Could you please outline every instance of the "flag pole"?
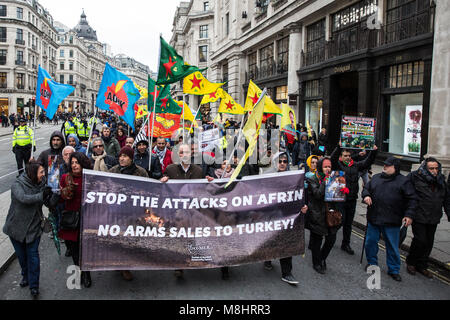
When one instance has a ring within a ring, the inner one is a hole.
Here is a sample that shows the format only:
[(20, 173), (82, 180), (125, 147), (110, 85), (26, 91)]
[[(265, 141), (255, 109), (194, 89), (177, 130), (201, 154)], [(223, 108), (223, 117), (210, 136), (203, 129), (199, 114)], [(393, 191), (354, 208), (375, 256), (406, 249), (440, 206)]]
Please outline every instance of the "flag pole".
[(35, 101), (34, 115), (33, 134), (33, 138), (31, 158), (32, 160), (34, 157), (34, 148), (36, 145), (35, 135), (36, 133), (36, 111), (37, 105)]
[[(151, 172), (151, 160), (153, 151), (152, 146), (153, 137), (154, 131), (154, 127), (156, 115), (155, 116), (156, 108), (156, 103), (158, 96), (157, 87), (158, 78), (155, 83), (154, 94), (155, 92), (154, 101), (154, 105), (152, 115), (153, 113), (152, 124), (152, 130), (151, 135), (149, 138), (149, 170), (147, 171)], [(159, 73), (159, 69), (161, 60), (161, 43), (162, 33), (160, 33), (160, 44), (159, 49), (158, 62), (157, 67)], [(150, 118), (150, 113), (148, 119), (149, 120)]]
[(186, 142), (185, 137), (185, 95), (183, 91), (183, 93), (183, 121), (183, 144), (187, 143)]
[[(242, 137), (242, 132), (244, 124), (245, 115), (245, 111), (242, 117), (241, 124), (241, 126), (239, 132), (239, 134), (236, 145), (234, 147), (233, 151), (232, 151), (230, 156), (228, 160), (227, 161), (227, 167), (229, 163), (230, 164), (231, 161), (235, 151), (236, 151), (237, 147), (238, 146), (240, 141)], [(224, 171), (222, 174), (221, 179), (223, 179), (226, 172), (226, 167)], [(226, 137), (226, 132), (225, 135)]]
[[(244, 113), (242, 118), (240, 130), (237, 142), (227, 162), (227, 165), (231, 163), (230, 162), (238, 146), (243, 134), (243, 127), (245, 116), (246, 115), (244, 111)], [(255, 107), (266, 94), (266, 90), (265, 88), (260, 96), (258, 102), (253, 106)], [(225, 169), (224, 172), (222, 174), (221, 179), (223, 179), (226, 171)]]
[[(86, 156), (88, 156), (89, 150), (89, 146), (91, 142), (93, 132), (94, 128), (95, 126), (96, 128), (95, 122), (96, 124), (96, 117), (98, 108), (95, 105), (94, 107), (94, 111), (93, 122), (91, 127), (89, 136), (88, 143), (86, 150)], [(89, 121), (88, 124), (89, 126)]]

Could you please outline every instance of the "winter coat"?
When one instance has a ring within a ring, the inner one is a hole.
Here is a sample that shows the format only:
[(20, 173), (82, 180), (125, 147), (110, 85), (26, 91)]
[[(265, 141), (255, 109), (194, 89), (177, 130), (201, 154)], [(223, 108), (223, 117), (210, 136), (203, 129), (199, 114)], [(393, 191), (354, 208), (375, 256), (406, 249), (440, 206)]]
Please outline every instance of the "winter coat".
[(187, 172), (184, 171), (181, 165), (182, 164), (173, 164), (168, 166), (165, 173), (164, 172), (164, 176), (168, 176), (169, 178), (174, 180), (187, 179), (202, 179), (203, 177), (203, 172), (201, 167), (197, 165), (193, 164), (191, 164)]
[(16, 241), (21, 242), (31, 243), (42, 235), (41, 223), (43, 200), (43, 193), (46, 183), (45, 177), (39, 185), (34, 185), (25, 172), (14, 183), (11, 188), (11, 203), (3, 230), (4, 233)]
[(369, 196), (372, 200), (372, 205), (367, 208), (367, 220), (372, 224), (382, 226), (400, 227), (404, 217), (408, 217), (414, 220), (417, 206), (417, 197), (413, 186), (410, 179), (398, 173), (388, 176), (383, 173), (373, 176), (369, 183), (365, 185), (362, 194), (362, 200)]
[(339, 145), (333, 152), (331, 156), (332, 166), (333, 164), (333, 170), (341, 171), (345, 172), (346, 186), (349, 190), (349, 194), (347, 195), (346, 200), (349, 201), (358, 199), (359, 185), (359, 172), (368, 169), (373, 163), (376, 157), (377, 151), (371, 151), (365, 160), (358, 162), (354, 161), (352, 166), (348, 166), (338, 159), (340, 155), (341, 151)]
[(105, 138), (103, 135), (102, 138), (104, 142), (104, 148), (108, 155), (117, 159), (118, 159), (119, 154), (121, 149), (120, 146), (119, 142), (114, 138), (110, 136), (109, 138)]
[(148, 171), (149, 167), (149, 152), (147, 151), (143, 154), (142, 154), (138, 152), (135, 153), (134, 159), (134, 163), (138, 166), (144, 168), (147, 172), (150, 178), (159, 180), (158, 179), (162, 178), (162, 174), (161, 165), (159, 159), (156, 155), (152, 155), (151, 164), (151, 172)]
[(326, 205), (327, 203), (330, 209), (335, 209), (335, 204), (330, 202), (325, 203), (325, 182), (319, 182), (318, 176), (314, 175), (313, 177), (307, 179), (308, 185), (307, 192), (308, 206), (308, 210), (307, 214), (305, 218), (305, 228), (316, 234), (321, 236), (325, 236), (337, 233), (339, 227), (335, 227), (331, 228), (327, 226), (326, 219)]
[(311, 154), (312, 150), (312, 146), (309, 141), (305, 141), (301, 140), (295, 143), (293, 150), (293, 160), (292, 160), (294, 165), (297, 165), (303, 162), (304, 164)]
[[(64, 160), (62, 156), (62, 151), (65, 147), (65, 139), (61, 132), (60, 131), (57, 131), (53, 132), (50, 138), (50, 149), (48, 149), (42, 152), (39, 156), (37, 160), (44, 168), (47, 175), (48, 171), (48, 157), (51, 156), (58, 156), (57, 162), (58, 166), (64, 163)], [(61, 148), (57, 149), (54, 149), (52, 145), (52, 139), (56, 136), (60, 138), (61, 138), (62, 142)]]
[(117, 165), (109, 170), (110, 173), (122, 174), (129, 175), (144, 177), (148, 178), (149, 177), (147, 172), (144, 168), (137, 166), (133, 163), (131, 166), (127, 167), (124, 168), (119, 165)]
[(411, 172), (408, 176), (414, 187), (417, 197), (417, 208), (415, 214), (414, 222), (426, 224), (439, 224), (443, 214), (443, 209), (444, 207), (448, 218), (450, 220), (450, 214), (448, 204), (450, 195), (447, 191), (448, 187), (444, 176), (441, 172), (441, 166), (439, 163), (439, 173), (436, 179), (433, 177), (426, 168), (426, 164), (425, 161), (418, 170)]

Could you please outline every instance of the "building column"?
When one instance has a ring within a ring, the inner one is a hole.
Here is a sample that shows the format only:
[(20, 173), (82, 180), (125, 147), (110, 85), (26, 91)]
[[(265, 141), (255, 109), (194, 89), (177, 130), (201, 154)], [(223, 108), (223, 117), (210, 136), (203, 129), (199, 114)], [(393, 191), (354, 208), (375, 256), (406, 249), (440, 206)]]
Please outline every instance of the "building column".
[[(302, 36), (302, 23), (292, 23), (287, 26), (289, 33), (289, 45), (288, 80), (288, 102), (297, 114), (297, 118), (299, 115), (299, 106), (298, 102), (299, 94), (300, 84), (297, 72), (301, 67), (301, 58)], [(289, 102), (298, 101), (295, 105)]]
[(436, 157), (442, 164), (443, 170), (447, 175), (450, 170), (450, 126), (448, 125), (450, 122), (450, 79), (449, 75), (450, 71), (450, 43), (448, 39), (450, 35), (450, 20), (447, 13), (450, 12), (450, 2), (446, 0), (435, 0), (436, 4), (435, 19), (433, 58), (431, 88), (429, 124), (428, 147), (428, 156)]
[(240, 53), (236, 53), (228, 57), (228, 75), (229, 79), (228, 92), (233, 98), (236, 102), (242, 105), (244, 102), (242, 96), (241, 78), (243, 80), (242, 74), (244, 71), (244, 78), (245, 76), (245, 68), (241, 67), (241, 59), (244, 56)]

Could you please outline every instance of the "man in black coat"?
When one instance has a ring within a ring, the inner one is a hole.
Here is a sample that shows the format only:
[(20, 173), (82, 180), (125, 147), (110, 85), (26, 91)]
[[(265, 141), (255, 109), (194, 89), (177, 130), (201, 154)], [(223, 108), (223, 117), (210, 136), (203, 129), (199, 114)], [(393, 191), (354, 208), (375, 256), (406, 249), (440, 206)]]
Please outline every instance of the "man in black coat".
[(90, 159), (93, 170), (96, 171), (109, 172), (109, 170), (117, 165), (118, 161), (114, 157), (107, 155), (103, 139), (99, 137), (93, 139), (92, 144), (92, 153)]
[(378, 242), (382, 233), (386, 246), (386, 256), (388, 268), (388, 273), (395, 281), (401, 281), (401, 277), (399, 273), (401, 264), (399, 248), (400, 227), (404, 224), (406, 227), (410, 225), (414, 217), (417, 205), (417, 197), (410, 179), (400, 174), (400, 160), (394, 157), (390, 157), (384, 163), (383, 172), (374, 176), (370, 182), (366, 184), (362, 193), (362, 197), (368, 206), (367, 215), (368, 224), (367, 226), (365, 248), (368, 265), (378, 265), (377, 255), (378, 251)]
[(50, 149), (48, 149), (42, 152), (39, 156), (37, 161), (42, 164), (45, 170), (46, 174), (48, 173), (48, 164), (49, 156), (56, 156), (58, 157), (57, 162), (58, 166), (62, 165), (64, 162), (62, 155), (62, 151), (65, 147), (66, 146), (63, 134), (59, 131), (54, 131), (56, 132), (53, 132), (50, 138)]
[(449, 203), (450, 195), (448, 192), (448, 187), (445, 181), (445, 177), (441, 171), (441, 164), (434, 158), (429, 158), (424, 161), (419, 169), (410, 173), (408, 177), (411, 181), (415, 189), (418, 200), (418, 204), (412, 228), (414, 237), (413, 238), (408, 256), (406, 260), (408, 273), (415, 275), (416, 271), (422, 274), (428, 278), (433, 278), (432, 274), (428, 270), (428, 259), (433, 247), (434, 241), (434, 237), (437, 227), (441, 220), (444, 208), (450, 222), (450, 210)]
[(336, 207), (342, 214), (343, 238), (341, 245), (341, 249), (351, 255), (353, 256), (354, 252), (350, 246), (350, 242), (352, 227), (356, 209), (356, 202), (358, 198), (359, 186), (359, 178), (360, 172), (370, 167), (373, 163), (375, 159), (377, 151), (377, 147), (375, 145), (374, 148), (364, 160), (359, 162), (355, 161), (351, 158), (351, 152), (346, 149), (341, 149), (341, 142), (339, 145), (332, 153), (331, 158), (333, 170), (341, 171), (345, 172), (346, 186), (349, 189), (349, 193), (346, 198), (346, 201), (341, 203), (337, 203)]
[(161, 165), (158, 157), (156, 154), (152, 154), (151, 163), (151, 167), (149, 171), (149, 155), (150, 157), (149, 148), (149, 144), (148, 140), (142, 140), (137, 142), (136, 147), (136, 152), (134, 156), (134, 163), (139, 166), (146, 170), (150, 178), (159, 180), (163, 176), (162, 171)]

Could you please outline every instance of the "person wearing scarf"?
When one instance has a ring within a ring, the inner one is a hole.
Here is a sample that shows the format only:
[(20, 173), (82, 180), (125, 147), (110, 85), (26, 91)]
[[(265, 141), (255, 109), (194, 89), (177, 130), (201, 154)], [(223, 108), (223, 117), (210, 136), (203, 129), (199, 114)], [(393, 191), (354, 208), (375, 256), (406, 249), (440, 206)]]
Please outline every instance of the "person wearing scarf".
[(412, 225), (413, 237), (410, 248), (409, 254), (406, 260), (408, 273), (415, 275), (417, 271), (428, 278), (433, 278), (432, 274), (428, 270), (428, 266), (429, 256), (433, 248), (435, 234), (437, 227), (441, 220), (443, 215), (443, 208), (447, 216), (448, 221), (450, 221), (450, 195), (448, 192), (448, 187), (443, 174), (441, 165), (437, 159), (431, 157), (424, 160), (419, 169), (410, 173), (408, 177), (411, 181), (415, 189), (418, 200), (418, 204)]
[(355, 161), (352, 159), (350, 150), (346, 149), (341, 149), (341, 142), (333, 152), (331, 156), (332, 164), (336, 171), (342, 171), (345, 173), (346, 185), (348, 192), (345, 202), (341, 202), (337, 204), (337, 210), (342, 213), (343, 237), (341, 245), (341, 250), (351, 255), (354, 255), (354, 251), (350, 246), (350, 242), (353, 222), (356, 210), (356, 204), (359, 194), (359, 182), (360, 172), (368, 169), (374, 163), (377, 152), (377, 146), (374, 146), (373, 151), (370, 151), (368, 156), (362, 161)]
[(222, 163), (221, 168), (219, 168), (214, 170), (214, 177), (217, 179), (221, 179), (224, 172), (225, 170), (225, 173), (223, 177), (224, 178), (226, 179), (231, 177), (233, 174), (235, 169), (230, 166), (232, 165), (227, 164), (227, 162), (226, 160)]
[(124, 147), (126, 143), (127, 135), (125, 133), (124, 129), (120, 128), (117, 129), (116, 139), (118, 140), (121, 149), (122, 148)]
[[(312, 253), (313, 270), (321, 274), (325, 274), (327, 266), (326, 265), (326, 260), (333, 247), (336, 240), (336, 234), (339, 228), (340, 227), (328, 227), (326, 220), (326, 215), (325, 190), (326, 180), (330, 177), (332, 165), (330, 158), (322, 158), (317, 165), (317, 169), (313, 176), (307, 179), (308, 183), (307, 195), (308, 203), (308, 211), (305, 218), (305, 228), (310, 229), (310, 240), (309, 247)], [(330, 209), (335, 209), (335, 203), (330, 202), (328, 205)]]
[(417, 203), (417, 197), (413, 185), (408, 177), (404, 176), (400, 173), (400, 159), (393, 157), (389, 157), (384, 163), (383, 172), (374, 176), (364, 187), (362, 194), (363, 202), (368, 205), (367, 214), (367, 224), (365, 248), (367, 262), (368, 264), (366, 268), (373, 265), (378, 267), (378, 261), (377, 257), (379, 240), (382, 233), (386, 246), (386, 257), (388, 269), (388, 274), (396, 281), (403, 281), (399, 273), (401, 264), (399, 248), (400, 228), (402, 224), (407, 227), (411, 224), (416, 215)]
[(172, 153), (168, 148), (167, 150), (166, 143), (167, 145), (165, 138), (161, 137), (158, 137), (157, 140), (156, 145), (153, 150), (153, 154), (156, 154), (158, 157), (161, 165), (162, 173), (164, 174), (168, 166), (172, 164), (173, 163), (172, 158)]
[(90, 157), (91, 164), (94, 171), (98, 171), (107, 172), (113, 167), (117, 165), (118, 163), (116, 159), (108, 155), (107, 154), (104, 148), (104, 141), (98, 137), (92, 140), (92, 153)]

